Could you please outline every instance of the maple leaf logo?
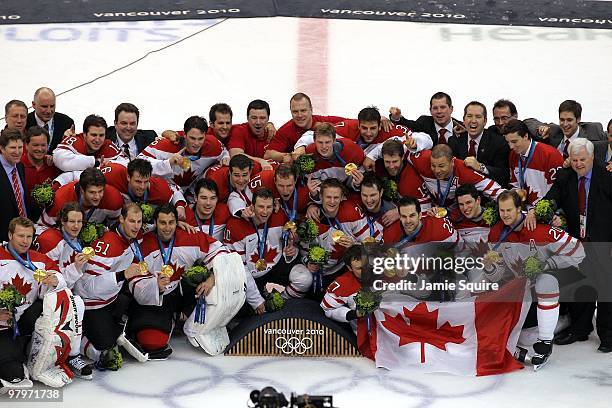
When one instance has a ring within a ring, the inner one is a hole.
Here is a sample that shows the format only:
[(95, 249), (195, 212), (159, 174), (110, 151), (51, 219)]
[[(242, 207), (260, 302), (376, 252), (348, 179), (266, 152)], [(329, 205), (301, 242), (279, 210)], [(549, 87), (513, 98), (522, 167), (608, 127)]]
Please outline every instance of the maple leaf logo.
[(184, 266), (178, 266), (178, 263), (173, 263), (171, 262), (170, 264), (173, 268), (174, 272), (172, 276), (170, 277), (170, 281), (176, 281), (180, 279), (184, 271)]
[[(266, 247), (264, 251), (264, 258), (268, 264), (269, 264), (273, 263), (278, 254), (277, 248), (275, 247), (268, 247), (266, 244)], [(257, 251), (251, 255), (251, 261), (252, 263), (256, 263), (259, 258), (259, 255)]]
[(539, 197), (537, 191), (532, 191), (530, 187), (531, 186), (526, 186), (525, 189), (527, 193), (526, 199), (526, 203), (534, 204), (538, 199)]
[[(12, 277), (11, 283), (22, 296), (26, 297), (26, 296), (31, 290), (32, 286), (30, 283), (26, 283), (22, 277), (18, 274), (13, 278)], [(5, 287), (7, 286), (6, 284)]]
[(391, 316), (383, 312), (386, 319), (380, 322), (384, 327), (399, 337), (399, 347), (412, 343), (420, 343), (421, 347), (421, 363), (425, 363), (425, 344), (429, 344), (434, 346), (441, 350), (446, 351), (446, 343), (462, 344), (465, 340), (462, 336), (464, 325), (452, 326), (447, 322), (438, 328), (438, 309), (429, 312), (425, 302), (421, 302), (411, 311), (403, 306), (403, 314), (409, 321), (409, 325), (400, 313), (395, 316)]

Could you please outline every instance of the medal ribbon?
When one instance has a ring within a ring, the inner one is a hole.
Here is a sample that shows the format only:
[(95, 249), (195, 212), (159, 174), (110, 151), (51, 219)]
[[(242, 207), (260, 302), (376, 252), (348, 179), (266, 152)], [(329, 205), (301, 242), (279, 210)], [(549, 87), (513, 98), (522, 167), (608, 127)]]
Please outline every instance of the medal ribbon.
[(533, 158), (536, 144), (536, 142), (532, 140), (530, 148), (526, 159), (524, 164), (522, 158), (519, 154), (518, 166), (519, 174), (519, 184), (520, 188), (525, 189), (526, 187), (525, 176), (525, 172)]
[(504, 242), (511, 233), (516, 230), (516, 228), (526, 219), (525, 215), (521, 214), (521, 216), (520, 220), (511, 227), (505, 226), (501, 233), (499, 241), (494, 245), (493, 250), (494, 251), (498, 249), (500, 245)]
[(398, 243), (394, 244), (393, 243), (393, 247), (398, 248), (402, 246), (404, 244), (411, 241), (419, 234), (423, 226), (421, 222), (421, 224), (416, 230), (409, 234), (404, 236)]
[(438, 205), (441, 207), (445, 207), (445, 203), (450, 191), (450, 189), (453, 183), (454, 179), (454, 169), (449, 178), (444, 194), (441, 194), (441, 189), (440, 180), (436, 179), (437, 185), (438, 201)]
[(124, 238), (128, 243), (130, 248), (135, 256), (139, 262), (143, 262), (144, 260), (138, 243), (136, 239), (130, 239), (126, 236), (124, 232), (120, 226), (117, 226), (117, 231), (123, 239)]
[(171, 239), (169, 244), (167, 250), (165, 249), (161, 240), (157, 234), (157, 240), (161, 255), (162, 255), (163, 264), (165, 265), (169, 265), (169, 263), (173, 250), (174, 243), (175, 237)]
[(81, 244), (78, 240), (78, 238), (74, 239), (76, 240), (71, 240), (63, 229), (62, 228), (62, 233), (64, 241), (77, 253), (81, 253), (83, 249)]
[(258, 239), (258, 253), (259, 259), (264, 259), (265, 249), (268, 232), (268, 222), (266, 221), (264, 225), (264, 227), (263, 236), (260, 236), (259, 233), (258, 228), (255, 224), (253, 220), (251, 220), (253, 226), (254, 226)]
[[(199, 231), (204, 232), (202, 229), (203, 223), (202, 221), (197, 214), (196, 205), (194, 205), (193, 209), (196, 221), (198, 225)], [(213, 235), (215, 225), (214, 220), (214, 215), (215, 214), (211, 215), (209, 226), (208, 235), (212, 237)]]
[(25, 253), (26, 258), (25, 260), (20, 256), (10, 244), (9, 245), (8, 243), (7, 248), (12, 257), (16, 260), (23, 266), (28, 269), (34, 272), (38, 268), (31, 262), (29, 254), (26, 250), (26, 255)]

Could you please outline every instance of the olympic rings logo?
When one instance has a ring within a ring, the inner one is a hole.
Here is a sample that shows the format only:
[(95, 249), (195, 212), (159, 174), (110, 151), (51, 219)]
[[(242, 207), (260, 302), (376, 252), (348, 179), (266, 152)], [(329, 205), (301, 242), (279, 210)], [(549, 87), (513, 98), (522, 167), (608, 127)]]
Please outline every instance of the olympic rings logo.
[(295, 353), (299, 355), (303, 355), (306, 351), (311, 349), (313, 346), (313, 342), (310, 337), (306, 337), (301, 339), (297, 337), (291, 337), (287, 339), (282, 336), (276, 338), (275, 343), (276, 347), (281, 350), (285, 354), (290, 354)]

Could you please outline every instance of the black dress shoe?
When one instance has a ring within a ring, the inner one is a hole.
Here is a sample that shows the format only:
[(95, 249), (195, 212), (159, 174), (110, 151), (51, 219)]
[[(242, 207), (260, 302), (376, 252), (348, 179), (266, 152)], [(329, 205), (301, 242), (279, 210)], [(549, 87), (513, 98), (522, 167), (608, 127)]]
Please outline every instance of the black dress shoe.
[(598, 351), (599, 351), (603, 353), (608, 353), (612, 352), (612, 345), (603, 343), (599, 346)]
[(569, 333), (564, 336), (559, 337), (554, 339), (554, 344), (559, 345), (568, 345), (578, 341), (587, 341), (588, 339), (588, 335), (577, 335), (570, 333)]

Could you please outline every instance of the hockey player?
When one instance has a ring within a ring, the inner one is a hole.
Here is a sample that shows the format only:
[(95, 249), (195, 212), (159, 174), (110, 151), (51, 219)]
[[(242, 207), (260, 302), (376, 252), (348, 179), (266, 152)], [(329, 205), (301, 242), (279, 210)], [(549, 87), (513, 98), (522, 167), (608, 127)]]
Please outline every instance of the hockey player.
[(510, 186), (518, 189), (521, 198), (527, 206), (527, 224), (532, 230), (535, 225), (535, 216), (532, 206), (544, 197), (551, 187), (556, 178), (557, 171), (563, 167), (563, 157), (559, 151), (550, 145), (538, 142), (530, 138), (527, 126), (520, 120), (512, 119), (503, 127), (502, 132), (510, 148), (509, 160), (510, 172)]
[[(58, 228), (50, 228), (46, 230), (36, 238), (36, 246), (38, 251), (45, 254), (58, 265), (60, 271), (66, 282), (68, 288), (73, 289), (74, 283), (82, 277), (84, 267), (93, 253), (88, 253), (92, 248), (85, 250), (78, 237), (82, 227), (85, 216), (83, 211), (77, 202), (65, 202), (58, 215)], [(74, 339), (71, 344), (70, 356), (66, 362), (74, 375), (88, 380), (93, 378), (92, 365), (85, 362), (80, 353), (80, 348), (82, 336), (82, 324), (84, 312), (84, 303), (80, 296), (74, 295), (79, 323), (76, 327)]]
[(356, 308), (354, 297), (361, 288), (361, 276), (363, 268), (367, 263), (362, 245), (354, 245), (347, 249), (343, 256), (343, 260), (347, 270), (346, 272), (336, 278), (328, 287), (321, 303), (321, 307), (328, 318), (344, 323), (349, 322), (354, 332), (357, 332), (357, 319), (364, 316)]
[(231, 107), (225, 103), (217, 103), (210, 107), (209, 116), (209, 123), (210, 125), (206, 134), (214, 136), (227, 148), (228, 144), (231, 139), (232, 131), (235, 127), (232, 125), (233, 113)]
[(219, 201), (223, 202), (227, 201), (230, 194), (234, 191), (238, 191), (243, 192), (247, 187), (253, 174), (253, 161), (245, 155), (238, 154), (231, 158), (228, 166), (213, 166), (205, 173), (204, 178), (210, 179), (216, 183), (219, 190)]
[(244, 154), (255, 162), (259, 163), (262, 170), (272, 170), (271, 164), (263, 158), (267, 146), (270, 140), (268, 136), (268, 129), (270, 110), (269, 104), (265, 101), (257, 99), (249, 103), (247, 109), (247, 122), (236, 126), (232, 127), (232, 137), (228, 145), (231, 157), (237, 154)]
[(252, 208), (249, 208), (251, 204), (253, 193), (260, 188), (265, 187), (271, 190), (275, 198), (275, 210), (282, 209), (291, 221), (295, 222), (299, 215), (304, 215), (308, 202), (311, 201), (311, 193), (318, 195), (317, 187), (316, 181), (309, 178), (309, 182), (305, 185), (299, 181), (295, 168), (287, 164), (281, 164), (274, 170), (265, 170), (253, 176), (247, 187), (242, 191), (234, 191), (229, 195), (228, 204), (231, 213), (235, 214), (242, 211), (240, 216), (248, 220), (252, 215)]
[[(157, 207), (153, 216), (156, 229), (146, 234), (141, 245), (142, 253), (150, 274), (139, 276), (129, 281), (129, 287), (134, 296), (135, 304), (130, 308), (127, 331), (128, 337), (148, 354), (149, 359), (166, 359), (172, 351), (168, 344), (176, 313), (183, 312), (188, 318), (184, 330), (188, 337), (195, 340), (194, 316), (191, 312), (195, 304), (193, 288), (181, 281), (182, 273), (200, 259), (202, 265), (212, 271), (214, 258), (227, 253), (227, 249), (218, 240), (200, 232), (193, 234), (177, 228), (177, 211), (170, 203)], [(195, 291), (195, 296), (208, 295), (215, 284), (215, 275), (211, 275), (207, 280), (199, 284)], [(244, 271), (224, 271), (218, 273), (237, 273), (244, 279)], [(239, 298), (234, 312), (239, 310), (244, 300)]]
[(197, 116), (191, 116), (185, 121), (183, 130), (174, 141), (164, 137), (156, 139), (138, 156), (152, 163), (152, 175), (162, 177), (173, 182), (178, 186), (185, 190), (211, 166), (221, 162), (223, 158), (228, 156), (228, 152), (220, 141), (213, 136), (207, 135), (208, 125), (204, 118)]
[[(323, 181), (320, 188), (321, 200), (321, 205), (311, 207), (318, 210), (314, 219), (317, 224), (319, 235), (315, 242), (329, 252), (329, 259), (326, 264), (321, 266), (308, 264), (308, 268), (317, 276), (315, 291), (324, 290), (332, 282), (344, 265), (342, 257), (346, 249), (370, 236), (368, 224), (361, 208), (350, 200), (346, 200), (346, 187), (335, 178), (330, 178)], [(310, 207), (308, 214), (313, 214)], [(303, 251), (308, 250), (304, 246)]]
[(122, 209), (117, 227), (92, 243), (96, 255), (87, 264), (82, 278), (75, 283), (75, 292), (83, 298), (86, 310), (83, 322), (83, 353), (95, 362), (96, 367), (101, 369), (118, 370), (122, 365), (122, 358), (117, 345), (121, 345), (139, 361), (146, 361), (148, 357), (131, 347), (123, 332), (122, 316), (126, 311), (130, 300), (123, 288), (127, 281), (149, 272), (145, 265), (139, 243), (142, 223), (142, 210), (136, 203), (128, 203)]
[(430, 209), (432, 204), (431, 197), (424, 181), (411, 164), (404, 158), (404, 145), (396, 140), (388, 140), (382, 144), (381, 151), (381, 159), (376, 161), (375, 168), (375, 172), (377, 176), (390, 179), (395, 182), (399, 196), (408, 197), (406, 196), (415, 197), (419, 200), (422, 212)]
[(488, 178), (468, 167), (460, 160), (455, 159), (449, 145), (436, 145), (431, 151), (427, 150), (416, 154), (408, 154), (407, 159), (415, 168), (418, 174), (423, 178), (428, 189), (434, 199), (434, 207), (431, 211), (435, 212), (439, 208), (451, 209), (456, 206), (455, 197), (455, 189), (460, 185), (469, 183), (474, 184), (478, 191), (490, 199), (495, 199), (503, 189), (498, 183)]
[[(298, 251), (293, 233), (286, 234), (288, 218), (283, 211), (273, 212), (274, 198), (272, 192), (266, 188), (260, 188), (253, 196), (253, 217), (250, 221), (240, 218), (230, 218), (227, 225), (225, 241), (226, 245), (238, 253), (242, 258), (247, 271), (251, 273), (260, 291), (264, 289), (265, 285), (269, 282), (285, 285), (285, 290), (281, 293), (284, 298), (303, 298), (312, 283), (312, 274), (304, 265), (296, 264), (298, 257)], [(254, 308), (257, 314), (262, 314), (265, 310), (263, 297), (258, 294), (259, 301), (251, 301), (251, 296), (247, 294), (249, 304)]]
[[(62, 387), (72, 381), (72, 374), (66, 363), (75, 326), (75, 311), (71, 292), (66, 287), (66, 282), (54, 262), (45, 255), (30, 249), (34, 232), (34, 225), (29, 219), (18, 217), (11, 220), (8, 227), (8, 243), (0, 248), (0, 284), (3, 288), (11, 284), (25, 299), (24, 303), (18, 306), (12, 311), (0, 310), (0, 327), (5, 326), (0, 332), (0, 394), (11, 388), (19, 389), (33, 387), (28, 375), (52, 387)], [(27, 339), (32, 334), (31, 350), (26, 369), (23, 364), (25, 360), (24, 350)], [(6, 328), (8, 319), (13, 320), (13, 329)]]
[(315, 161), (315, 168), (312, 174), (313, 178), (323, 180), (333, 177), (343, 182), (351, 177), (358, 171), (358, 167), (362, 164), (365, 157), (363, 150), (354, 142), (348, 139), (336, 140), (336, 132), (333, 126), (328, 123), (321, 123), (316, 125), (314, 133), (314, 143), (306, 147), (305, 153), (314, 155)]
[(231, 216), (227, 204), (219, 201), (219, 195), (218, 188), (215, 182), (211, 180), (203, 178), (196, 182), (194, 189), (196, 200), (195, 204), (186, 208), (186, 217), (185, 221), (179, 221), (179, 227), (192, 232), (199, 231), (205, 233), (219, 241), (223, 241), (227, 222)]
[(343, 117), (312, 115), (312, 106), (310, 98), (305, 93), (297, 93), (290, 98), (290, 108), (292, 119), (279, 128), (275, 135), (270, 142), (264, 155), (264, 159), (273, 160), (282, 163), (291, 163), (293, 159), (291, 154), (298, 139), (308, 130), (314, 130), (316, 125), (319, 123), (325, 122), (334, 124), (347, 119)]
[(520, 275), (526, 259), (531, 256), (537, 257), (543, 264), (542, 269), (535, 279), (535, 291), (537, 299), (538, 340), (534, 345), (534, 354), (531, 358), (531, 362), (536, 370), (548, 362), (552, 351), (552, 341), (559, 314), (559, 284), (556, 277), (552, 274), (554, 270), (570, 267), (577, 267), (586, 255), (580, 242), (562, 230), (548, 225), (538, 224), (532, 232), (525, 227), (526, 216), (521, 212), (521, 199), (518, 193), (512, 190), (501, 193), (497, 201), (501, 221), (492, 227), (488, 237), (489, 244), (492, 250), (484, 256), (485, 271), (490, 281), (498, 281)]
[(83, 170), (90, 167), (100, 167), (110, 160), (115, 159), (120, 155), (120, 151), (116, 147), (111, 141), (105, 138), (107, 126), (106, 122), (102, 117), (95, 115), (88, 115), (83, 124), (83, 133), (76, 135), (69, 129), (66, 136), (53, 152), (53, 161), (56, 167), (65, 172)]
[(382, 240), (384, 229), (400, 219), (397, 207), (392, 203), (383, 199), (383, 182), (372, 173), (366, 173), (360, 187), (361, 206), (362, 206), (364, 215), (368, 225), (369, 237), (373, 238), (378, 241)]
[(59, 188), (55, 193), (54, 201), (52, 206), (44, 210), (38, 223), (36, 232), (40, 233), (48, 228), (56, 226), (58, 222), (57, 218), (63, 205), (68, 202), (77, 202), (85, 215), (83, 222), (102, 223), (109, 226), (116, 222), (119, 216), (123, 202), (121, 194), (115, 187), (108, 185), (102, 172), (97, 168), (88, 168), (80, 174), (79, 181), (73, 181)]
[(186, 202), (183, 195), (180, 190), (172, 186), (163, 178), (152, 176), (152, 167), (150, 163), (143, 159), (134, 159), (128, 164), (127, 168), (119, 164), (109, 163), (101, 169), (108, 185), (115, 187), (122, 194), (124, 199), (124, 203), (132, 202), (139, 203), (143, 203), (155, 206), (170, 202), (175, 205), (179, 214), (179, 219), (184, 220)]
[(456, 210), (452, 211), (449, 217), (455, 229), (457, 230), (463, 241), (476, 243), (483, 242), (487, 242), (489, 232), (490, 228), (483, 219), (484, 208), (481, 205), (481, 199), (477, 189), (473, 184), (464, 184), (457, 187), (455, 194), (458, 206)]

